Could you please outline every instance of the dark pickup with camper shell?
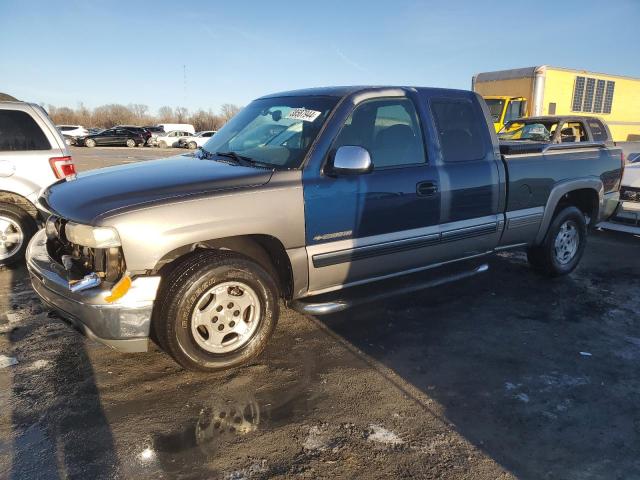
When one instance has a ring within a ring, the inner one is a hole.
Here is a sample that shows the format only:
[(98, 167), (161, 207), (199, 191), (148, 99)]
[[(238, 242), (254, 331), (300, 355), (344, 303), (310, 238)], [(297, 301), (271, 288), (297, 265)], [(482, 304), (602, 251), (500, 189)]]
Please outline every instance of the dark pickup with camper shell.
[(43, 300), (91, 337), (122, 351), (145, 351), (151, 337), (186, 369), (216, 370), (244, 364), (262, 351), (275, 328), (281, 304), (312, 314), (335, 312), (368, 299), (441, 283), (486, 271), (485, 256), (506, 249), (526, 249), (532, 268), (553, 276), (569, 273), (576, 267), (584, 251), (588, 228), (611, 214), (617, 205), (623, 165), (620, 150), (596, 141), (540, 144), (534, 148), (500, 147), (486, 105), (480, 96), (468, 91), (405, 87), (335, 87), (286, 92), (265, 96), (249, 104), (192, 156), (182, 156), (91, 171), (52, 185), (38, 201), (50, 216), (45, 227), (28, 245), (27, 260), (34, 288)]

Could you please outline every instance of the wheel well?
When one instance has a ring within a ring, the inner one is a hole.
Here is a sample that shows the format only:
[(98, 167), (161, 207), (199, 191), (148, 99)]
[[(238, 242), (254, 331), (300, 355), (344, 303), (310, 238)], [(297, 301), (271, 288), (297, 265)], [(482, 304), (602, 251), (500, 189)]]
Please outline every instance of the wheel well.
[(270, 273), (278, 285), (281, 297), (290, 298), (293, 291), (293, 275), (289, 258), (284, 247), (280, 241), (274, 237), (267, 235), (256, 234), (214, 239), (183, 246), (168, 253), (156, 265), (155, 271), (163, 274), (174, 266), (186, 255), (198, 249), (213, 249), (233, 251), (254, 260)]
[(36, 222), (37, 220), (38, 211), (35, 206), (26, 198), (18, 194), (11, 192), (4, 191), (0, 191), (0, 202), (6, 203), (13, 204), (21, 208), (27, 212)]
[(567, 206), (574, 206), (581, 210), (584, 215), (588, 217), (588, 224), (590, 227), (595, 219), (596, 221), (599, 211), (599, 197), (597, 192), (594, 189), (588, 188), (570, 191), (563, 195), (555, 209), (554, 216), (563, 208)]

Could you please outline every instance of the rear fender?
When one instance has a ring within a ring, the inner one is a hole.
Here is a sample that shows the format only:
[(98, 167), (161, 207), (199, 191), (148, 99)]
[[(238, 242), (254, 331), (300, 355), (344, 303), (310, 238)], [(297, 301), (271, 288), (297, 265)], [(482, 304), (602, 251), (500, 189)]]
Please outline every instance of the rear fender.
[(574, 179), (559, 183), (553, 187), (549, 195), (544, 211), (543, 217), (535, 242), (538, 245), (542, 243), (555, 213), (557, 206), (565, 195), (573, 191), (585, 189), (590, 189), (595, 191), (598, 196), (598, 211), (594, 213), (594, 219), (598, 219), (599, 214), (604, 208), (604, 188), (601, 179), (594, 177), (588, 177), (586, 178)]

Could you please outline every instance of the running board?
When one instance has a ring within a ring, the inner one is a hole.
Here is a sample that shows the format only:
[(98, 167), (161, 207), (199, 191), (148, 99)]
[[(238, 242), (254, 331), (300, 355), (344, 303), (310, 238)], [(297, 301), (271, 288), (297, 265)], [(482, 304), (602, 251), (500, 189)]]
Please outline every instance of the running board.
[(296, 300), (290, 302), (289, 307), (301, 313), (313, 315), (323, 315), (335, 313), (364, 304), (415, 292), (471, 277), (488, 270), (488, 264), (483, 263), (471, 269), (454, 269), (452, 273), (444, 274), (439, 267), (427, 271), (349, 288), (342, 290)]

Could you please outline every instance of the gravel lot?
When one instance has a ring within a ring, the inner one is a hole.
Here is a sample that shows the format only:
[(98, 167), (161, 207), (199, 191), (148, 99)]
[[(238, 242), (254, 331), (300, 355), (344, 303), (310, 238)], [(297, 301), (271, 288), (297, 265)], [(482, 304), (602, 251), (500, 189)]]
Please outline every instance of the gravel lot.
[[(146, 354), (121, 355), (86, 339), (45, 310), (33, 294), (24, 267), (0, 271), (0, 354), (16, 358), (19, 364), (0, 369), (0, 478), (122, 478), (177, 479), (206, 478), (247, 479), (275, 478), (625, 479), (640, 478), (640, 294), (640, 238), (594, 231), (580, 268), (570, 277), (550, 281), (531, 272), (522, 253), (503, 254), (491, 261), (490, 271), (478, 277), (331, 316), (314, 318), (286, 312), (266, 353), (253, 365), (213, 376), (182, 371), (158, 348)], [(80, 170), (180, 153), (174, 150), (110, 148), (78, 149), (71, 151)]]

